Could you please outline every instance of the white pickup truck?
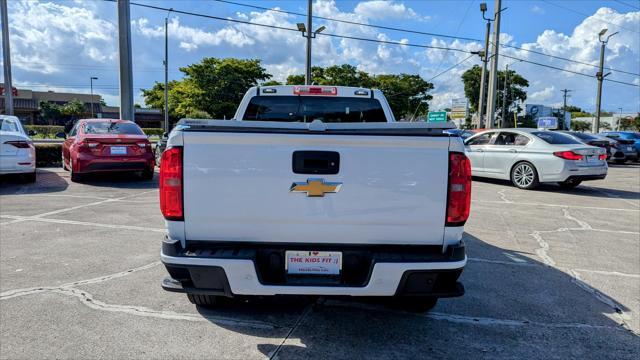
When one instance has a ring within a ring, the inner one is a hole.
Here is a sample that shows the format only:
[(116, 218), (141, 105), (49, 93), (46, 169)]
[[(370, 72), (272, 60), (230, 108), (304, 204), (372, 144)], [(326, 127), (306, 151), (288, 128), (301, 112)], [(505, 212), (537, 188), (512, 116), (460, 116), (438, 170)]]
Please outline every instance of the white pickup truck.
[(470, 210), (471, 180), (470, 166), (461, 138), (442, 133), (451, 124), (396, 123), (387, 101), (379, 90), (345, 87), (309, 86), (252, 87), (244, 97), (233, 120), (182, 120), (169, 136), (168, 145), (162, 156), (160, 175), (160, 202), (168, 232), (162, 246), (161, 259), (170, 275), (162, 283), (164, 290), (187, 293), (192, 304), (213, 306), (223, 297), (290, 295), (392, 297), (394, 301), (418, 311), (425, 311), (434, 306), (438, 298), (461, 296), (465, 290), (458, 280), (467, 260), (461, 233)]

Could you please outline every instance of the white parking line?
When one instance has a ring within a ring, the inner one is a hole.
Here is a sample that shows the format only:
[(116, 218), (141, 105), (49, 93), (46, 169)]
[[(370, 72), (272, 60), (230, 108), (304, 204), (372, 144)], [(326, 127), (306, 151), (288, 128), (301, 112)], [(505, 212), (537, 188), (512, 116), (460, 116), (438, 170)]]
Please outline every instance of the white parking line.
[(33, 221), (51, 223), (66, 224), (86, 226), (103, 227), (103, 228), (122, 229), (130, 230), (149, 231), (163, 233), (167, 231), (163, 228), (154, 228), (144, 227), (125, 225), (107, 224), (87, 222), (78, 221), (70, 220), (56, 219), (36, 217), (30, 217), (10, 215), (0, 215), (0, 218), (11, 219), (15, 222), (24, 221)]
[(597, 210), (612, 211), (619, 211), (640, 212), (640, 209), (611, 208), (603, 207), (584, 206), (572, 205), (550, 204), (546, 203), (524, 202), (503, 201), (479, 200), (473, 200), (472, 205), (475, 203), (484, 204), (482, 203), (491, 204), (504, 204), (524, 206), (536, 206), (557, 207), (564, 208), (587, 209)]
[(138, 193), (129, 195), (123, 197), (112, 199), (107, 199), (99, 201), (67, 208), (60, 209), (36, 215), (27, 217), (23, 217), (23, 219), (16, 219), (12, 221), (0, 224), (2, 226), (24, 221), (33, 220), (37, 218), (41, 218), (47, 216), (58, 214), (82, 208), (87, 207), (94, 206), (110, 202), (113, 202), (126, 199), (137, 196), (156, 191), (157, 190), (150, 190)]

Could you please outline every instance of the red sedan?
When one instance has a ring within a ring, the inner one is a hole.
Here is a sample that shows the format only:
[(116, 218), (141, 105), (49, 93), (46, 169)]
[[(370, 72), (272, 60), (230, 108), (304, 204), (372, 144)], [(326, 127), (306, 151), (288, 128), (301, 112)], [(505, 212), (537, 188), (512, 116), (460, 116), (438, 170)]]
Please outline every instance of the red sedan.
[(83, 174), (96, 172), (115, 171), (132, 171), (139, 172), (143, 179), (151, 179), (154, 173), (155, 159), (149, 140), (140, 127), (133, 122), (125, 120), (95, 119), (84, 119), (77, 122), (67, 136), (62, 147), (62, 156), (63, 168), (70, 171), (72, 181), (78, 181)]

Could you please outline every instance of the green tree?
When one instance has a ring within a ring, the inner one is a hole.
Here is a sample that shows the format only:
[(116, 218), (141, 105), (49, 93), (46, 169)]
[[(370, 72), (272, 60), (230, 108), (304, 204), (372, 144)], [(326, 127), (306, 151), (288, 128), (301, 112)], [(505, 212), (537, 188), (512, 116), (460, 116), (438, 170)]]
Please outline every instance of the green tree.
[(585, 112), (580, 111), (574, 112), (572, 110), (571, 115), (572, 118), (585, 117), (592, 117), (593, 115), (593, 114)]
[(54, 124), (58, 122), (62, 117), (61, 107), (54, 103), (50, 103), (42, 100), (39, 104), (39, 108), (40, 116), (42, 120), (49, 124)]
[(629, 130), (640, 131), (640, 112), (635, 118), (631, 118), (629, 117), (620, 119), (620, 123), (619, 125), (621, 130)]
[(579, 107), (571, 105), (568, 105), (565, 110), (566, 111), (573, 113), (574, 112), (583, 112), (583, 110)]
[[(185, 75), (184, 79), (171, 81), (169, 85), (169, 100), (170, 116), (177, 118), (184, 117), (195, 113), (200, 115), (204, 112), (215, 118), (231, 118), (234, 114), (237, 107), (247, 89), (251, 86), (255, 86), (271, 77), (260, 64), (260, 60), (251, 60), (228, 58), (224, 59), (212, 58), (205, 58), (199, 63), (190, 65), (179, 69)], [(146, 104), (154, 108), (164, 108), (164, 84), (156, 82), (151, 89), (142, 89)]]
[(69, 118), (74, 119), (79, 117), (86, 113), (85, 107), (83, 103), (76, 99), (74, 99), (61, 107), (61, 114)]
[(613, 129), (612, 128), (611, 125), (607, 122), (601, 122), (600, 125), (600, 129), (603, 130), (609, 131)]
[[(507, 110), (511, 108), (514, 103), (523, 102), (527, 99), (527, 94), (525, 89), (529, 86), (529, 81), (512, 69), (508, 71), (498, 71), (498, 75), (496, 99), (496, 114), (501, 114), (503, 105)], [(470, 104), (471, 112), (477, 112), (480, 95), (481, 66), (475, 65), (463, 73), (461, 77), (464, 84), (464, 90), (465, 96)], [(505, 76), (509, 79), (507, 82), (508, 86), (506, 90), (506, 103), (502, 102), (504, 90)], [(513, 113), (509, 111), (505, 114), (507, 119), (513, 119)], [(516, 111), (519, 112), (522, 110), (518, 105)]]
[(576, 120), (572, 120), (571, 123), (571, 129), (575, 131), (579, 131), (583, 132), (588, 130), (592, 128), (590, 123), (586, 121)]
[(264, 82), (259, 86), (275, 86), (282, 85), (282, 83), (278, 81), (272, 80)]

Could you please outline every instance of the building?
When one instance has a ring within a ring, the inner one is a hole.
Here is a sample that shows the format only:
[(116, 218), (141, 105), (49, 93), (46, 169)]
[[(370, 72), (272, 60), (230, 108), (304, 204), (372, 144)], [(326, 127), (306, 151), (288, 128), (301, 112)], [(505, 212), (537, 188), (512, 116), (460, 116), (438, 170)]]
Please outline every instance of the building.
[[(119, 118), (119, 107), (103, 105), (103, 101), (101, 96), (97, 94), (92, 95), (79, 93), (65, 93), (50, 91), (43, 92), (24, 89), (19, 89), (13, 88), (14, 100), (14, 115), (18, 117), (25, 124), (64, 125), (64, 120), (43, 119), (40, 115), (39, 103), (44, 102), (56, 104), (62, 106), (74, 100), (80, 101), (84, 105), (85, 111), (80, 117), (85, 118), (91, 118), (91, 109), (93, 106), (93, 113), (95, 118)], [(148, 109), (136, 108), (135, 115), (135, 120), (142, 127), (161, 127), (163, 119), (162, 111), (158, 109)], [(0, 113), (5, 113), (5, 104), (4, 87), (0, 85)]]

